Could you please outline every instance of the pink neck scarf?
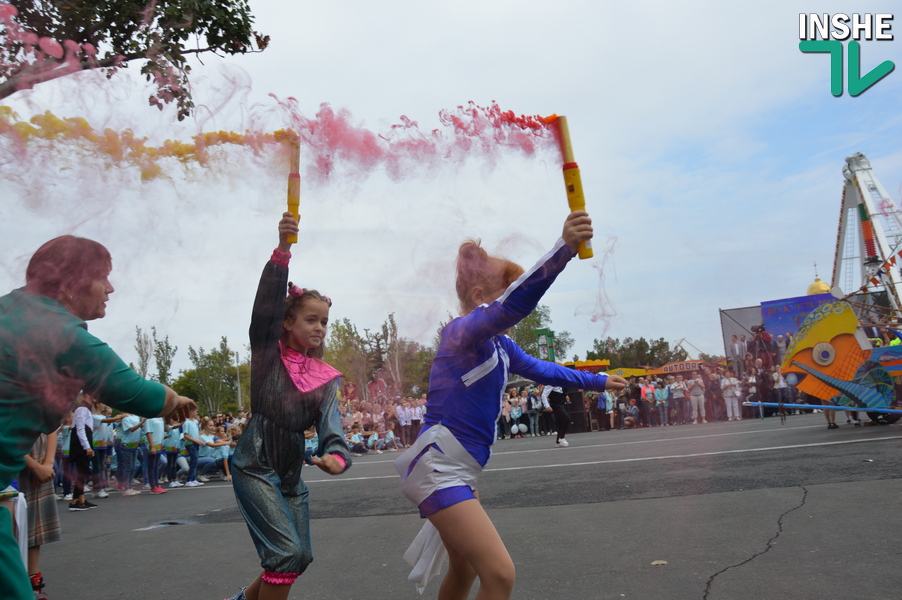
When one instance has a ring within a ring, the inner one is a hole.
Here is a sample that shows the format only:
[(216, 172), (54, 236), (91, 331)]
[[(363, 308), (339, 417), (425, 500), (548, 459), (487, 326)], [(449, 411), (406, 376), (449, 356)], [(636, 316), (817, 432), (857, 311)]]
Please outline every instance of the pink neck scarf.
[(291, 378), (298, 390), (304, 393), (309, 392), (342, 375), (340, 372), (321, 360), (301, 353), (284, 345), (280, 340), (279, 344), (281, 359)]

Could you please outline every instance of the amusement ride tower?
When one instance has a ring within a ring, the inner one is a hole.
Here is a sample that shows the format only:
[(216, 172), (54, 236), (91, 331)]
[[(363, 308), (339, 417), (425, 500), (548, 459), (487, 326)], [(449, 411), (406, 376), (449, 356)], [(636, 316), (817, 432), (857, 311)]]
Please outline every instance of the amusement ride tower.
[(861, 294), (855, 300), (860, 303), (885, 308), (877, 311), (896, 318), (902, 306), (902, 214), (874, 173), (865, 154), (857, 153), (847, 158), (842, 173), (845, 177), (831, 288), (840, 290), (848, 296)]

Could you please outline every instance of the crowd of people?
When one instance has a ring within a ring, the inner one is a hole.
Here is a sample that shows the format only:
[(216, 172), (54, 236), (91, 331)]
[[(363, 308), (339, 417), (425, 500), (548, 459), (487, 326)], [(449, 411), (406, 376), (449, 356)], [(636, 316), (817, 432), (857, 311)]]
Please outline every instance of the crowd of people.
[(761, 359), (756, 359), (745, 375), (738, 376), (731, 368), (720, 366), (713, 368), (702, 366), (685, 377), (681, 374), (654, 375), (630, 377), (628, 386), (615, 395), (606, 392), (587, 398), (587, 411), (592, 411), (600, 429), (621, 429), (680, 425), (762, 418), (779, 413), (779, 408), (761, 406), (757, 403), (811, 404), (814, 411), (822, 404), (816, 399), (812, 400), (795, 388), (788, 385), (776, 364), (766, 369)]

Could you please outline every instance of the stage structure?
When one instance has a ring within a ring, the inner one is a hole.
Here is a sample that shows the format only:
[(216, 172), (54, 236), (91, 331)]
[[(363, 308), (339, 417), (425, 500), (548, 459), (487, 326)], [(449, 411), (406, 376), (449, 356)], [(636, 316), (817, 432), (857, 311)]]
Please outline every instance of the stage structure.
[(889, 312), (876, 309), (881, 305), (895, 316), (902, 307), (902, 225), (902, 213), (875, 175), (865, 154), (857, 153), (847, 158), (843, 168), (844, 184), (831, 288), (836, 293), (838, 288), (847, 297), (857, 294), (855, 301), (875, 306), (875, 316)]

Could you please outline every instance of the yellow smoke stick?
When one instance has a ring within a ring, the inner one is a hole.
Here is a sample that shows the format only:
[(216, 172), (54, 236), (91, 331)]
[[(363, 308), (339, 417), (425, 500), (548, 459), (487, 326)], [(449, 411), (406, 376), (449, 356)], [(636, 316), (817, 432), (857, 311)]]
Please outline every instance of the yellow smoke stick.
[[(289, 141), (290, 153), (290, 168), (288, 176), (287, 197), (287, 210), (292, 213), (296, 221), (299, 221), (300, 183), (301, 183), (299, 171), (300, 163), (300, 138), (295, 133)], [(289, 234), (286, 239), (290, 243), (298, 243), (297, 234)]]
[[(566, 116), (557, 116), (555, 120), (558, 126), (561, 149), (563, 160), (563, 174), (570, 211), (585, 210), (586, 207), (579, 168), (574, 157)], [(591, 259), (594, 255), (591, 245), (591, 240), (584, 240), (579, 244), (578, 255), (580, 259)]]

